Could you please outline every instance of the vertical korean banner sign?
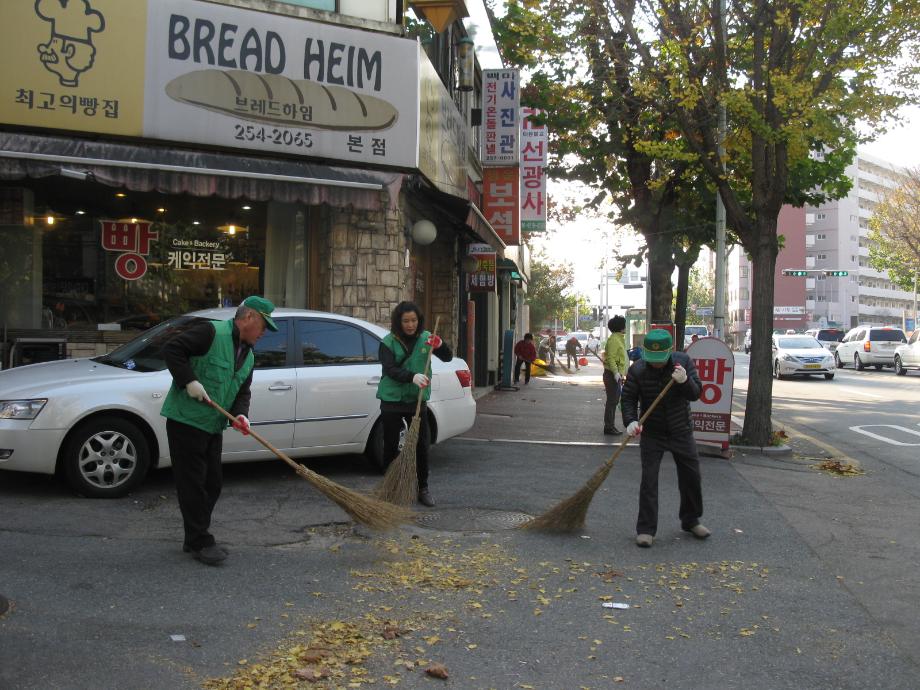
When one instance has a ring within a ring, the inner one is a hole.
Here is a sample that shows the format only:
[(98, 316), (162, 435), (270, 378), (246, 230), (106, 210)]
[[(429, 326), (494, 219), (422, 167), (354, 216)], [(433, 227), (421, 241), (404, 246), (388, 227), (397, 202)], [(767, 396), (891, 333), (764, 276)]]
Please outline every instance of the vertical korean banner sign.
[(467, 274), (467, 288), (469, 292), (494, 292), (496, 288), (496, 275), (497, 253), (490, 245), (483, 243), (469, 244), (468, 254), (476, 259), (478, 263), (477, 270)]
[(515, 167), (496, 167), (483, 169), (483, 204), (482, 208), (484, 216), (507, 245), (519, 245), (521, 240), (520, 229), (520, 217), (519, 170)]
[(547, 164), (548, 130), (545, 125), (535, 125), (531, 118), (544, 112), (533, 108), (523, 107), (521, 111), (521, 161), (520, 166), (521, 232), (546, 232), (546, 187), (545, 168)]
[(519, 72), (515, 69), (503, 69), (499, 70), (483, 70), (483, 131), (481, 160), (484, 167), (495, 166), (509, 167), (518, 165), (520, 148), (519, 139)]
[(723, 449), (728, 447), (731, 424), (731, 410), (734, 374), (734, 356), (729, 347), (722, 341), (716, 338), (706, 337), (692, 343), (685, 352), (693, 359), (703, 386), (700, 398), (696, 401), (690, 402), (694, 436), (697, 442), (719, 443)]

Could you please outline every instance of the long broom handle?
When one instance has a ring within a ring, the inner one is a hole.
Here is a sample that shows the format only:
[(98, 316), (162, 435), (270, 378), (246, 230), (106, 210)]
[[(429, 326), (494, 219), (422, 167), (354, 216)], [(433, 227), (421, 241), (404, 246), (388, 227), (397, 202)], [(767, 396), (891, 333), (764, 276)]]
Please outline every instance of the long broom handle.
[[(417, 418), (420, 414), (420, 408), (425, 389), (424, 388), (420, 388), (417, 400), (417, 405), (415, 415)], [(428, 375), (431, 360), (434, 348), (431, 347), (428, 353), (424, 370), (423, 375)], [(436, 335), (439, 326), (440, 316), (437, 316), (434, 328), (432, 332), (432, 336)], [(431, 385), (430, 376), (429, 377), (429, 386)]]
[[(250, 426), (249, 433), (256, 440), (299, 473), (305, 468), (278, 449), (256, 432)], [(227, 418), (232, 423), (237, 421), (236, 417), (228, 412), (217, 403), (209, 399), (208, 404)]]
[[(641, 417), (638, 422), (640, 427), (676, 381), (672, 378), (661, 391)], [(627, 433), (612, 456), (606, 463), (611, 466), (618, 456), (627, 445), (631, 437)]]

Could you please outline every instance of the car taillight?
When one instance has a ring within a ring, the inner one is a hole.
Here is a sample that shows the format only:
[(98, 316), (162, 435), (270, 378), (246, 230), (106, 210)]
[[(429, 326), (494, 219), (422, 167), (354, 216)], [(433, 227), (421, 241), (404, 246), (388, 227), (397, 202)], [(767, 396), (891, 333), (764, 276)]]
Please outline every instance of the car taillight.
[(462, 388), (471, 387), (472, 376), (470, 370), (456, 370), (456, 374)]
[(865, 352), (870, 352), (871, 350), (871, 343), (870, 341), (866, 341), (863, 346)]

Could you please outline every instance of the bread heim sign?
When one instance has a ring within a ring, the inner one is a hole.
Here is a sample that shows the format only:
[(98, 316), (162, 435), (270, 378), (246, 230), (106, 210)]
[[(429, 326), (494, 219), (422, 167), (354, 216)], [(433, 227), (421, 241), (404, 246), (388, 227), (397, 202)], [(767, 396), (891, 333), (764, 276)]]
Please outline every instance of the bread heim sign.
[(712, 337), (705, 337), (691, 343), (686, 350), (687, 355), (693, 360), (702, 384), (701, 394), (698, 400), (691, 402), (691, 411), (694, 438), (699, 442), (719, 444), (723, 450), (728, 448), (730, 435), (734, 372), (735, 365), (732, 351), (722, 340)]
[(14, 124), (168, 140), (394, 166), (417, 168), (419, 106), (418, 49), (415, 40), (273, 14), (192, 0), (33, 0), (1, 3), (0, 57), (5, 65), (17, 65), (0, 73), (0, 122)]

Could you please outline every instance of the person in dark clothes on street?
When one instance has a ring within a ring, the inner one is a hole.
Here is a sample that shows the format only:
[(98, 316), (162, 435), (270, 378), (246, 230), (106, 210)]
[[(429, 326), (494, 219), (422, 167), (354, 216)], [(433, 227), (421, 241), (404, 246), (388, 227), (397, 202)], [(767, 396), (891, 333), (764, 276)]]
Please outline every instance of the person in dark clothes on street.
[(619, 402), (622, 382), (627, 372), (628, 358), (625, 343), (625, 333), (626, 319), (620, 315), (616, 315), (608, 321), (608, 327), (610, 331), (605, 347), (603, 379), (606, 395), (604, 414), (604, 435), (619, 435), (623, 433), (615, 427), (616, 410)]
[(211, 516), (222, 489), (222, 435), (228, 424), (226, 418), (208, 403), (212, 400), (236, 417), (233, 427), (245, 435), (249, 433), (250, 388), (254, 363), (252, 347), (266, 330), (278, 331), (271, 315), (275, 307), (268, 299), (251, 295), (242, 302), (233, 319), (225, 321), (202, 320), (169, 340), (163, 347), (163, 356), (174, 379), (160, 412), (167, 418), (166, 428), (178, 500), (184, 523), (184, 550), (203, 563), (214, 566), (226, 559), (227, 550), (217, 545), (210, 531)]
[(575, 369), (579, 370), (578, 353), (582, 351), (582, 347), (577, 337), (573, 336), (566, 341), (565, 347), (567, 359), (567, 368), (571, 368), (573, 358), (575, 363)]
[[(700, 466), (692, 430), (690, 402), (698, 399), (703, 387), (692, 359), (683, 352), (671, 352), (672, 338), (668, 331), (654, 328), (644, 337), (642, 358), (630, 366), (622, 393), (622, 414), (627, 433), (634, 437), (641, 434), (640, 453), (642, 468), (636, 543), (642, 547), (651, 547), (656, 534), (658, 519), (658, 479), (661, 460), (665, 451), (670, 451), (676, 463), (680, 496), (679, 518), (683, 529), (699, 539), (710, 537), (710, 530), (699, 522), (703, 512)], [(638, 420), (672, 378), (675, 383), (641, 427)]]
[(430, 441), (426, 402), (430, 397), (430, 373), (426, 368), (429, 350), (442, 361), (449, 362), (453, 357), (452, 352), (440, 337), (424, 330), (424, 318), (418, 306), (411, 302), (403, 301), (393, 311), (391, 317), (391, 332), (385, 336), (379, 348), (379, 359), (382, 365), (382, 375), (377, 392), (380, 405), (384, 439), (384, 459), (387, 465), (397, 457), (401, 449), (401, 432), (408, 429), (415, 414), (419, 390), (424, 390), (423, 401), (420, 411), (420, 422), (418, 444), (416, 448), (416, 461), (418, 484), (418, 502), (431, 508), (435, 504), (429, 491), (429, 465), (428, 461)]
[(514, 383), (519, 384), (521, 368), (524, 367), (525, 385), (529, 384), (531, 376), (531, 366), (537, 355), (536, 349), (533, 340), (533, 335), (530, 333), (525, 333), (523, 339), (517, 342), (514, 347), (514, 354), (516, 358), (514, 369)]

